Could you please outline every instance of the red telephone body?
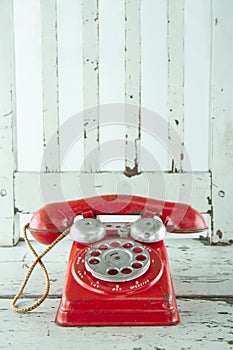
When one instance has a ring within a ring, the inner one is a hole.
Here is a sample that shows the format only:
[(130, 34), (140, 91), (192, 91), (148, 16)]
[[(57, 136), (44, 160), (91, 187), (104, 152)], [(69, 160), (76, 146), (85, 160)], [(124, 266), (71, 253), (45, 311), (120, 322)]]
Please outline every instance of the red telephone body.
[[(70, 253), (62, 299), (56, 317), (56, 323), (63, 326), (150, 325), (171, 325), (179, 322), (179, 317), (174, 290), (169, 270), (168, 258), (165, 245), (162, 239), (156, 242), (141, 242), (129, 235), (123, 237), (119, 235), (119, 226), (124, 224), (107, 224), (105, 234), (100, 240), (88, 244), (74, 241)], [(188, 205), (177, 203), (173, 203), (129, 195), (104, 195), (104, 196), (46, 205), (35, 213), (31, 220), (29, 228), (32, 235), (41, 243), (48, 244), (55, 240), (67, 227), (72, 226), (75, 217), (82, 214), (84, 218), (94, 218), (99, 214), (118, 215), (140, 215), (144, 218), (152, 218), (156, 216), (166, 226), (166, 230), (175, 233), (191, 233), (203, 231), (207, 229), (204, 219), (200, 213)], [(117, 267), (109, 270), (107, 279), (105, 268), (106, 263), (112, 263), (113, 258)]]

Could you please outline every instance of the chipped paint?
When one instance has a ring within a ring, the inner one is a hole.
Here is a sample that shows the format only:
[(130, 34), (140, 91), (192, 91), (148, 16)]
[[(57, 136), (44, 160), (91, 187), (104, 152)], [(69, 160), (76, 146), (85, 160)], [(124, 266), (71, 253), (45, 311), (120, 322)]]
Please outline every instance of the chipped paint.
[(138, 168), (138, 164), (134, 164), (136, 165), (132, 168), (131, 168), (127, 166), (126, 167), (124, 173), (124, 175), (130, 178), (131, 177), (136, 176), (141, 174), (141, 173)]
[(216, 234), (221, 240), (223, 238), (223, 234), (221, 230), (217, 230), (216, 233)]

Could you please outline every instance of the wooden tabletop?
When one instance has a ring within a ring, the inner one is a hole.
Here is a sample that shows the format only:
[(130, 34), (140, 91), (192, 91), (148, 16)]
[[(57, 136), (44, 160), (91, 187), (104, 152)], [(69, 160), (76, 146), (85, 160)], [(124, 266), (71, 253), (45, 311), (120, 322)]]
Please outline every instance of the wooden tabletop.
[[(20, 242), (18, 246), (10, 248), (0, 248), (1, 277), (0, 282), (0, 349), (35, 350), (48, 349), (109, 350), (113, 349), (120, 350), (170, 350), (208, 349), (212, 350), (233, 349), (233, 269), (232, 246), (209, 246), (206, 241), (190, 239), (174, 239), (168, 238), (166, 241), (169, 257), (171, 272), (173, 279), (181, 321), (178, 325), (166, 327), (72, 327), (68, 328), (57, 326), (54, 322), (62, 291), (67, 261), (71, 242), (67, 239), (52, 250), (44, 259), (49, 272), (51, 283), (50, 296), (39, 308), (28, 314), (15, 314), (10, 309), (10, 303), (12, 298), (17, 291), (33, 259), (24, 242)], [(25, 298), (21, 304), (25, 306), (31, 304), (41, 293), (44, 287), (41, 271), (36, 269), (29, 285), (25, 291)], [(33, 241), (33, 244), (37, 251), (42, 251), (45, 247)]]

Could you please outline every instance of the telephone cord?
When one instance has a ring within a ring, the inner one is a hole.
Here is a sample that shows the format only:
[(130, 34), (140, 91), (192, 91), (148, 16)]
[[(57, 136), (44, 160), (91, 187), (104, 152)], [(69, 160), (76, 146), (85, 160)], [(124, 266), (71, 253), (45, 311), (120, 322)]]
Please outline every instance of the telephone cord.
[[(16, 312), (19, 313), (24, 313), (29, 312), (35, 309), (41, 304), (42, 304), (48, 295), (50, 287), (50, 282), (47, 270), (44, 264), (41, 260), (51, 249), (69, 233), (70, 229), (68, 228), (63, 232), (39, 255), (36, 252), (32, 246), (27, 236), (27, 232), (26, 232), (29, 226), (29, 223), (25, 225), (23, 229), (24, 239), (27, 245), (33, 254), (36, 258), (35, 260), (29, 269), (21, 286), (19, 290), (15, 296), (11, 304), (11, 309)], [(44, 274), (46, 285), (45, 291), (43, 295), (32, 305), (28, 307), (24, 308), (20, 308), (16, 306), (16, 303), (22, 294), (37, 263), (39, 263)]]

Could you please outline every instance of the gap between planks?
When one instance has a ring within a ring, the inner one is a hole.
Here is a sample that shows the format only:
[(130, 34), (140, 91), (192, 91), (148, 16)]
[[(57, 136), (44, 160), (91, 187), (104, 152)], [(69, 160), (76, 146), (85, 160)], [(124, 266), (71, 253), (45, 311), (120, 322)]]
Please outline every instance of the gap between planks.
[[(179, 300), (196, 300), (215, 301), (222, 301), (233, 305), (233, 295), (207, 295), (209, 296), (203, 295), (176, 295), (176, 299)], [(25, 300), (36, 299), (41, 297), (41, 295), (31, 294), (29, 295), (25, 295), (20, 298), (21, 300)], [(59, 299), (63, 296), (60, 294), (51, 294), (45, 299)], [(10, 300), (15, 297), (13, 295), (0, 295), (0, 300)]]

